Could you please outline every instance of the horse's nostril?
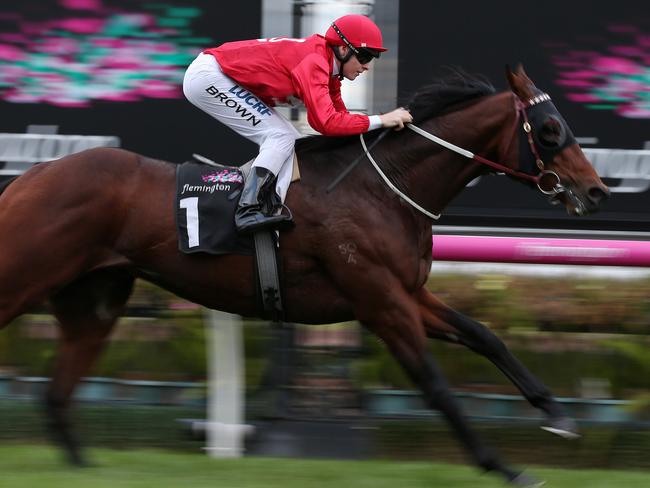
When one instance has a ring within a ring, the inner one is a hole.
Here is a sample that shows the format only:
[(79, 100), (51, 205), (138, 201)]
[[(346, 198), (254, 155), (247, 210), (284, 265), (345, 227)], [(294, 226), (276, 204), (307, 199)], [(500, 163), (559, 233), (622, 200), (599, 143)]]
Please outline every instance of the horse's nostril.
[(605, 201), (609, 198), (609, 191), (604, 189), (600, 187), (593, 187), (589, 189), (588, 194), (589, 198), (593, 204), (599, 204)]

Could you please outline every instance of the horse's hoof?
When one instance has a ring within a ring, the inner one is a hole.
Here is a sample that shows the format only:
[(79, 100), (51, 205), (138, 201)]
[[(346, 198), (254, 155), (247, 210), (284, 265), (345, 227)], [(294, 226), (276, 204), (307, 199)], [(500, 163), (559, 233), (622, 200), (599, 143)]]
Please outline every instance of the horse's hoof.
[(514, 478), (510, 480), (510, 485), (521, 488), (538, 488), (543, 486), (546, 482), (535, 478), (522, 472)]
[(576, 422), (572, 418), (566, 417), (557, 417), (555, 418), (548, 418), (546, 422), (541, 427), (542, 429), (562, 437), (569, 440), (573, 440), (581, 437), (577, 430)]

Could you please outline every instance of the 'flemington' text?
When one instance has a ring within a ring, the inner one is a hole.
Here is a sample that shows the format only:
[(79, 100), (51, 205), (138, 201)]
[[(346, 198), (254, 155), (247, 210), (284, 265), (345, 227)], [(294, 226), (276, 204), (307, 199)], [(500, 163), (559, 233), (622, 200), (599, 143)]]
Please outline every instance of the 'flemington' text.
[(213, 193), (216, 191), (231, 191), (231, 185), (218, 183), (213, 185), (196, 185), (184, 184), (181, 194), (185, 194), (187, 192), (196, 192)]

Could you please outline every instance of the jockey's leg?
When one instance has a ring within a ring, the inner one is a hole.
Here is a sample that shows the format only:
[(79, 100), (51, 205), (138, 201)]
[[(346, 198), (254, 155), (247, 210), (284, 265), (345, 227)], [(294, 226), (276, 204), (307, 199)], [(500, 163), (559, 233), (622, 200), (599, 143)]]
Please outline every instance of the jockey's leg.
[(242, 136), (260, 145), (260, 152), (253, 165), (253, 170), (247, 179), (235, 219), (238, 230), (247, 232), (268, 226), (277, 227), (290, 221), (290, 217), (283, 215), (273, 215), (286, 191), (286, 188), (280, 188), (280, 198), (275, 191), (276, 178), (287, 164), (292, 164), (295, 140), (300, 135), (292, 125), (278, 112), (265, 104), (253, 93), (242, 87), (234, 80), (223, 73), (215, 58), (207, 54), (200, 54), (188, 68), (184, 78), (183, 89), (189, 101)]
[(264, 139), (260, 147), (260, 153), (253, 163), (251, 172), (247, 178), (235, 216), (235, 223), (239, 232), (252, 232), (264, 227), (277, 228), (291, 223), (291, 217), (276, 212), (281, 202), (280, 197), (276, 191), (277, 176), (285, 165), (292, 166), (295, 137), (292, 130), (278, 130)]

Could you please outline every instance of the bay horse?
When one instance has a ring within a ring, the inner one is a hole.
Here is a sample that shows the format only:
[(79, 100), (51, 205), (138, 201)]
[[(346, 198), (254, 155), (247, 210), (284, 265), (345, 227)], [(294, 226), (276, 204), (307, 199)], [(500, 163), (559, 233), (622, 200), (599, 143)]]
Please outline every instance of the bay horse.
[[(499, 168), (534, 188), (536, 184), (574, 215), (596, 211), (609, 193), (550, 101), (519, 67), (505, 72), (511, 89), (498, 94), (486, 80), (465, 74), (439, 80), (415, 93), (409, 106), (417, 126), (481, 156), (469, 159), (410, 130), (391, 131), (368, 153), (402, 196), (395, 195), (369, 163), (360, 164), (328, 193), (326, 187), (362, 152), (358, 138), (309, 138), (296, 142), (302, 179), (291, 186), (286, 200), (294, 215), (295, 227), (280, 234), (285, 319), (291, 323), (324, 324), (355, 319), (383, 341), (423, 394), (429, 406), (443, 413), (476, 465), (499, 474), (515, 486), (537, 486), (536, 480), (509, 466), (487, 448), (468, 425), (427, 347), (427, 337), (461, 344), (491, 360), (519, 388), (526, 399), (545, 414), (547, 430), (569, 437), (575, 435), (575, 425), (547, 388), (524, 367), (489, 329), (445, 305), (424, 287), (432, 263), (432, 218), (406, 202), (414, 201), (426, 212), (440, 212), (472, 179)], [(85, 461), (68, 419), (68, 410), (74, 387), (94, 364), (128, 299), (135, 279), (142, 278), (206, 307), (250, 317), (261, 315), (256, 298), (253, 257), (245, 255), (182, 254), (178, 249), (174, 219), (175, 165), (121, 149), (99, 147), (36, 165), (10, 183), (0, 196), (0, 328), (31, 307), (47, 300), (60, 325), (60, 346), (45, 401), (49, 428), (74, 464)], [(488, 166), (494, 159), (504, 166)], [(366, 137), (378, 141), (376, 132)]]

